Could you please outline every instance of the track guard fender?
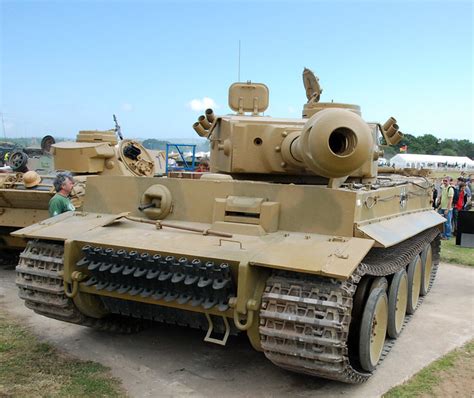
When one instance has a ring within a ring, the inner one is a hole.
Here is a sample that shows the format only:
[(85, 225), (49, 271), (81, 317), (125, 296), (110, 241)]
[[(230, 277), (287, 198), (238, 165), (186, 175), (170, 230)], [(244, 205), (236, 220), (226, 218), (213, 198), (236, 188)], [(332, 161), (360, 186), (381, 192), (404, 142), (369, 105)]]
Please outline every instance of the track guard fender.
[(259, 311), (263, 292), (265, 287), (266, 282), (272, 270), (250, 265), (248, 262), (240, 262), (238, 270), (238, 281), (237, 296), (235, 300), (232, 300), (230, 304), (234, 311), (234, 322), (236, 327), (241, 330), (245, 330), (254, 349), (262, 351), (260, 343), (260, 337), (258, 329), (259, 325)]

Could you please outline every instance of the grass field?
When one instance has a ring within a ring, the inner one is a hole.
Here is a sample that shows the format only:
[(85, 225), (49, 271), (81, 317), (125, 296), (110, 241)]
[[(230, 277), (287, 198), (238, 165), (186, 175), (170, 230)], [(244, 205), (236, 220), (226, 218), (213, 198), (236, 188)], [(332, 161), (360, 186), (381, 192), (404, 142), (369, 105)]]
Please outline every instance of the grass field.
[(468, 248), (457, 246), (455, 244), (455, 238), (451, 238), (450, 240), (441, 241), (441, 261), (450, 263), (461, 264), (470, 266), (474, 266), (474, 248)]
[[(472, 382), (472, 375), (474, 371), (474, 341), (471, 341), (463, 347), (450, 353), (426, 367), (414, 376), (407, 382), (400, 386), (395, 387), (382, 396), (385, 398), (443, 397), (448, 396), (455, 396), (464, 397), (473, 396), (474, 392), (474, 388)], [(474, 249), (470, 248), (465, 248), (455, 245), (455, 237), (449, 240), (441, 241), (441, 261), (451, 263), (467, 265), (474, 267)]]
[(89, 361), (81, 361), (69, 357), (61, 353), (48, 344), (40, 342), (25, 328), (0, 313), (0, 397), (126, 397), (122, 390), (119, 381), (111, 377), (109, 370), (100, 364)]
[(461, 348), (451, 352), (420, 371), (407, 382), (399, 386), (393, 388), (383, 395), (383, 398), (402, 398), (425, 397), (470, 397), (474, 392), (474, 388), (472, 382), (472, 376), (474, 369), (474, 341), (471, 341)]
[[(436, 170), (432, 170), (430, 173), (429, 177), (437, 179), (440, 179), (445, 176), (449, 176), (453, 178), (455, 181), (460, 175), (461, 177), (461, 171), (457, 170), (449, 170), (445, 171), (441, 170), (440, 171)], [(466, 172), (467, 176), (470, 174), (474, 174), (471, 172)]]

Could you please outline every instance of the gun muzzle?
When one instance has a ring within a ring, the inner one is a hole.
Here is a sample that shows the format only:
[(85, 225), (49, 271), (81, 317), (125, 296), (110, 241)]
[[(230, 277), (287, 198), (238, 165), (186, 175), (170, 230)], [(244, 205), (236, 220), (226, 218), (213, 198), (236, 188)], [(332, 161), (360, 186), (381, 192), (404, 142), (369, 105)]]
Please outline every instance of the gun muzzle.
[(209, 130), (210, 126), (211, 128), (211, 122), (210, 124), (206, 117), (207, 116), (201, 115), (200, 117), (199, 115), (198, 121), (202, 126), (205, 130)]
[(326, 109), (316, 113), (307, 121), (300, 134), (289, 134), (287, 142), (283, 142), (282, 154), (285, 161), (295, 167), (305, 167), (317, 174), (329, 178), (336, 178), (348, 176), (362, 166), (371, 156), (374, 146), (372, 134), (369, 126), (360, 116), (353, 112), (341, 109)]
[(206, 109), (205, 114), (206, 117), (210, 124), (211, 123), (212, 125), (213, 121), (214, 123), (215, 117), (213, 110), (209, 108), (210, 109)]
[(197, 132), (198, 135), (202, 137), (206, 137), (209, 135), (209, 131), (206, 130), (199, 122), (195, 122), (193, 125), (193, 129)]

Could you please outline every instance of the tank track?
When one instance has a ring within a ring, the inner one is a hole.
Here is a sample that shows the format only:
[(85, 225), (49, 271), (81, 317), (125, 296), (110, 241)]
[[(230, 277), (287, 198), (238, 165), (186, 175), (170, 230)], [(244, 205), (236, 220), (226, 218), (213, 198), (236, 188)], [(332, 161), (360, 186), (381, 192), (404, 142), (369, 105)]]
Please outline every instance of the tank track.
[(63, 279), (63, 260), (64, 248), (62, 244), (45, 242), (35, 240), (29, 242), (20, 256), (19, 264), (16, 268), (16, 283), (19, 289), (19, 297), (25, 301), (25, 305), (40, 315), (67, 322), (90, 327), (102, 331), (118, 333), (132, 333), (138, 331), (144, 327), (142, 323), (118, 316), (109, 316), (99, 319), (88, 317), (79, 312), (72, 300), (64, 294)]
[[(358, 283), (364, 275), (381, 276), (391, 275), (406, 266), (414, 256), (420, 253), (425, 245), (431, 244), (433, 252), (433, 266), (430, 284), (430, 289), (434, 281), (439, 262), (440, 241), (437, 237), (439, 232), (435, 227), (391, 248), (385, 249), (372, 249), (352, 275), (345, 281), (291, 272), (277, 271), (269, 278), (262, 299), (259, 328), (262, 347), (267, 358), (278, 366), (295, 372), (350, 383), (363, 383), (373, 374), (359, 369), (351, 364), (348, 345), (353, 299)], [(380, 363), (387, 355), (396, 340), (386, 338)], [(410, 320), (411, 316), (406, 316), (405, 324)], [(422, 301), (423, 297), (419, 297), (418, 306)]]

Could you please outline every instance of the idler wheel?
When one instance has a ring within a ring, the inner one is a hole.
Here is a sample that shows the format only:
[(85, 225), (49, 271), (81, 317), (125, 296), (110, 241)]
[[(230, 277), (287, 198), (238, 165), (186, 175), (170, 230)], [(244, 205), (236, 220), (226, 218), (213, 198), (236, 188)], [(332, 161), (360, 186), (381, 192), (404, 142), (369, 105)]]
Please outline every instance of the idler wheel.
[(407, 295), (408, 285), (408, 278), (405, 269), (402, 269), (395, 274), (390, 285), (388, 301), (388, 335), (392, 338), (396, 338), (399, 336), (403, 326), (407, 305), (408, 293)]
[(421, 258), (418, 254), (410, 263), (408, 266), (407, 275), (408, 273), (408, 287), (407, 298), (408, 296), (407, 305), (407, 313), (412, 315), (415, 311), (417, 306), (421, 288), (422, 272), (422, 265)]
[(374, 370), (380, 359), (383, 349), (387, 330), (388, 316), (388, 301), (386, 293), (382, 288), (375, 288), (370, 294), (363, 313), (361, 324), (359, 342), (359, 355), (360, 363), (363, 369), (370, 372)]
[(432, 252), (431, 244), (428, 244), (425, 248), (421, 254), (422, 268), (422, 275), (420, 293), (421, 296), (425, 296), (428, 292), (430, 288), (430, 282), (433, 269), (433, 265)]

